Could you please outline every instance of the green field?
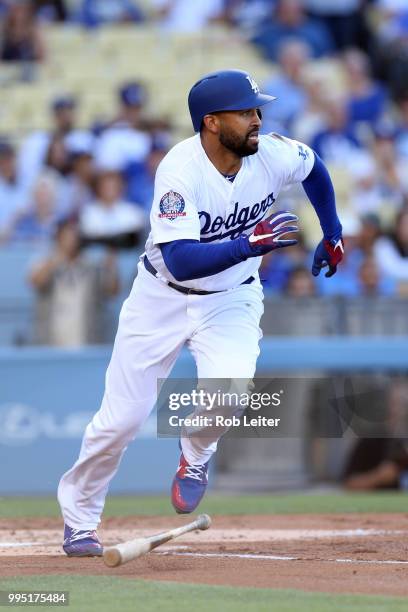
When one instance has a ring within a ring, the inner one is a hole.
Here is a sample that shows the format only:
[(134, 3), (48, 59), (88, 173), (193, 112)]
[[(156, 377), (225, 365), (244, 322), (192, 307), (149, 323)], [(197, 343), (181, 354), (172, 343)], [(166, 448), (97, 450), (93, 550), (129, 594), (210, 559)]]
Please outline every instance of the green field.
[[(347, 493), (340, 492), (327, 494), (296, 493), (292, 494), (236, 495), (207, 495), (200, 506), (200, 511), (212, 514), (295, 514), (331, 513), (366, 512), (407, 512), (408, 506), (408, 500), (406, 494), (399, 492), (385, 493)], [(141, 496), (137, 497), (123, 496), (110, 496), (107, 501), (104, 516), (119, 516), (152, 515), (160, 516), (175, 515), (168, 496)], [(0, 518), (37, 516), (56, 517), (61, 516), (56, 499), (52, 497), (0, 497)]]
[[(332, 595), (321, 593), (307, 593), (300, 591), (245, 588), (184, 584), (159, 581), (147, 581), (108, 577), (85, 577), (71, 576), (52, 576), (47, 578), (35, 576), (29, 578), (0, 580), (0, 590), (69, 590), (70, 604), (68, 608), (59, 608), (81, 612), (101, 611), (106, 612), (118, 611), (123, 612), (139, 611), (158, 612), (209, 612), (261, 612), (265, 611), (290, 612), (407, 612), (407, 601), (402, 598), (355, 595)], [(36, 606), (35, 610), (50, 610), (50, 607)]]
[[(132, 580), (116, 577), (50, 576), (34, 576), (0, 579), (0, 590), (64, 590), (70, 592), (70, 610), (81, 612), (96, 610), (102, 612), (140, 610), (148, 612), (158, 610), (166, 612), (199, 612), (211, 609), (215, 612), (243, 611), (310, 612), (401, 612), (408, 609), (408, 601), (402, 598), (361, 595), (334, 595), (283, 590), (226, 587), (186, 584), (156, 581)], [(212, 514), (264, 514), (285, 513), (290, 514), (313, 513), (382, 512), (407, 512), (407, 496), (401, 493), (340, 494), (298, 494), (223, 496), (209, 495), (199, 509)], [(110, 497), (106, 507), (105, 516), (155, 515), (173, 515), (168, 497)], [(54, 498), (14, 498), (0, 498), (0, 517), (59, 516), (59, 510)], [(35, 606), (39, 610), (49, 610), (49, 607)]]

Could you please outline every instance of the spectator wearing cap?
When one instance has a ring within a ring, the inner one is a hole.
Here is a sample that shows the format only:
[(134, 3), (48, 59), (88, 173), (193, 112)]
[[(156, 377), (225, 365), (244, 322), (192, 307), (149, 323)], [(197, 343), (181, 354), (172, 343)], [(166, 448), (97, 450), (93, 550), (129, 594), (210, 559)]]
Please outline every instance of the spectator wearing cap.
[(35, 264), (31, 270), (29, 280), (37, 295), (35, 335), (36, 343), (55, 346), (76, 347), (91, 343), (102, 342), (106, 340), (104, 320), (104, 311), (108, 298), (117, 295), (119, 288), (119, 277), (115, 253), (109, 250), (103, 259), (98, 261), (91, 260), (81, 251), (80, 235), (76, 223), (71, 220), (65, 220), (56, 227), (55, 240), (48, 256)]
[(144, 18), (143, 13), (135, 0), (82, 0), (80, 7), (76, 14), (74, 15), (74, 19), (89, 28), (97, 27), (106, 24), (134, 22), (141, 22)]
[(308, 45), (299, 41), (289, 40), (282, 43), (278, 53), (279, 73), (264, 84), (263, 91), (276, 97), (274, 104), (266, 105), (262, 112), (262, 132), (267, 133), (273, 131), (290, 133), (291, 127), (294, 121), (304, 109), (307, 103), (307, 95), (303, 85), (303, 78), (304, 70), (310, 57), (310, 49)]
[(77, 101), (72, 95), (63, 95), (55, 98), (52, 103), (52, 110), (54, 114), (55, 128), (55, 132), (62, 135), (69, 134), (74, 129), (75, 121), (75, 114), (77, 106)]
[(32, 186), (39, 174), (45, 162), (49, 146), (54, 137), (61, 137), (64, 139), (66, 148), (68, 152), (77, 150), (78, 146), (78, 140), (88, 139), (87, 146), (91, 146), (92, 137), (90, 133), (76, 128), (76, 119), (77, 103), (75, 97), (68, 95), (61, 95), (53, 100), (50, 109), (51, 109), (53, 125), (50, 132), (42, 131), (37, 131), (29, 135), (23, 142), (20, 148), (18, 159), (18, 165), (19, 173), (23, 182), (28, 188)]
[(146, 100), (146, 93), (144, 87), (139, 83), (133, 82), (126, 84), (120, 88), (119, 93), (120, 110), (118, 116), (102, 134), (97, 142), (95, 152), (95, 163), (98, 168), (122, 172), (131, 163), (143, 162), (151, 149), (151, 136), (144, 130), (142, 113)]
[(17, 61), (32, 62), (44, 59), (45, 51), (40, 31), (35, 19), (32, 4), (29, 2), (15, 2), (10, 4), (2, 25), (2, 33), (0, 47), (0, 57), (2, 61)]
[(224, 18), (224, 0), (208, 0), (196, 2), (189, 0), (152, 0), (152, 5), (155, 10), (156, 15), (156, 19), (165, 30), (176, 32), (198, 32), (213, 22)]
[(80, 228), (83, 236), (87, 242), (97, 242), (121, 247), (134, 246), (138, 243), (146, 227), (146, 216), (142, 208), (123, 199), (124, 186), (121, 173), (113, 171), (101, 171), (96, 175), (95, 188), (96, 199), (85, 206), (80, 215)]
[(0, 140), (0, 242), (9, 239), (13, 226), (17, 219), (23, 212), (28, 204), (28, 195), (18, 178), (16, 164), (16, 157), (14, 148), (7, 140)]
[(31, 187), (40, 173), (45, 161), (50, 143), (54, 134), (60, 134), (64, 136), (68, 134), (74, 129), (76, 102), (71, 96), (60, 96), (53, 100), (51, 107), (53, 125), (51, 133), (43, 131), (37, 131), (32, 133), (23, 141), (19, 151), (18, 166), (23, 180), (27, 187)]
[(123, 85), (119, 90), (119, 96), (121, 107), (119, 117), (115, 123), (115, 124), (126, 125), (135, 128), (140, 127), (142, 122), (142, 112), (147, 100), (146, 90), (142, 84), (138, 82), (130, 82)]
[(319, 57), (330, 54), (334, 49), (334, 44), (330, 32), (324, 24), (308, 17), (305, 12), (303, 4), (301, 0), (278, 0), (275, 11), (271, 11), (271, 16), (258, 31), (256, 35), (252, 38), (252, 42), (258, 47), (266, 59), (273, 61), (277, 61), (279, 49), (284, 41), (290, 39), (300, 40), (306, 44), (312, 49), (312, 53), (314, 57)]

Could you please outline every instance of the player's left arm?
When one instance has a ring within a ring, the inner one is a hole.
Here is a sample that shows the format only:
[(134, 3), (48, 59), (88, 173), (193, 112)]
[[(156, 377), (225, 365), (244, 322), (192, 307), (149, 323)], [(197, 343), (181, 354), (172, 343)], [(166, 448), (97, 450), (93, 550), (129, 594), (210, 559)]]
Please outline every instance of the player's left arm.
[(312, 268), (312, 275), (318, 276), (322, 268), (328, 266), (328, 270), (324, 276), (329, 277), (336, 273), (337, 266), (343, 258), (344, 250), (344, 246), (342, 236), (342, 227), (336, 211), (335, 194), (333, 186), (328, 170), (318, 155), (314, 152), (314, 164), (311, 171), (307, 177), (302, 183), (304, 189), (318, 216), (323, 233), (323, 238), (316, 248)]

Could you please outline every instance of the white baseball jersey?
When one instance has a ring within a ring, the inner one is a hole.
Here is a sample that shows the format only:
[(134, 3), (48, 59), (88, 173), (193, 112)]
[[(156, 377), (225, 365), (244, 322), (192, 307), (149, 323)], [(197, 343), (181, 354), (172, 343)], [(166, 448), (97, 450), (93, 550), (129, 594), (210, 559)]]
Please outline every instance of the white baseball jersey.
[(150, 216), (151, 230), (146, 245), (146, 254), (152, 264), (164, 278), (187, 287), (212, 291), (231, 289), (239, 285), (251, 276), (256, 276), (261, 262), (261, 257), (250, 258), (214, 275), (181, 283), (174, 279), (164, 263), (159, 244), (181, 239), (192, 239), (207, 243), (223, 242), (237, 238), (241, 233), (251, 234), (257, 224), (273, 212), (272, 208), (282, 188), (290, 184), (303, 181), (309, 175), (314, 163), (314, 152), (306, 145), (276, 134), (260, 135), (258, 153), (242, 158), (242, 165), (233, 182), (225, 178), (215, 167), (206, 155), (198, 135), (183, 141), (172, 148), (162, 161), (157, 171), (155, 183), (154, 198)]

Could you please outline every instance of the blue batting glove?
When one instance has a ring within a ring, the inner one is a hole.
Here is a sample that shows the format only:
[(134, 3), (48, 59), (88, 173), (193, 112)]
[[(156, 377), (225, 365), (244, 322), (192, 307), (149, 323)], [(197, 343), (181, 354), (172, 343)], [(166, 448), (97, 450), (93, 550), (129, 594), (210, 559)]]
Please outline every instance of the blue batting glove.
[(322, 268), (328, 266), (329, 270), (326, 272), (325, 277), (331, 277), (337, 272), (337, 266), (343, 258), (344, 252), (344, 245), (342, 237), (341, 238), (328, 240), (324, 239), (319, 243), (315, 251), (312, 269), (313, 276), (318, 276)]

